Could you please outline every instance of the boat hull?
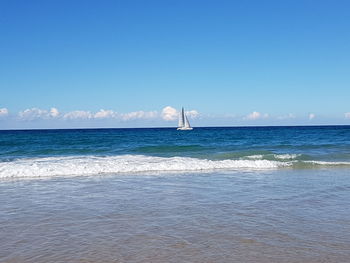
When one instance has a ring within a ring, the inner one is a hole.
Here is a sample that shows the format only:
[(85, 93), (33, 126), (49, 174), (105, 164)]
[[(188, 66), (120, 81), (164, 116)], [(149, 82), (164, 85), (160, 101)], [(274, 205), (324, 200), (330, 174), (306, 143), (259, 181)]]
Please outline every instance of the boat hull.
[(181, 127), (177, 128), (177, 130), (193, 130), (193, 128), (191, 127)]

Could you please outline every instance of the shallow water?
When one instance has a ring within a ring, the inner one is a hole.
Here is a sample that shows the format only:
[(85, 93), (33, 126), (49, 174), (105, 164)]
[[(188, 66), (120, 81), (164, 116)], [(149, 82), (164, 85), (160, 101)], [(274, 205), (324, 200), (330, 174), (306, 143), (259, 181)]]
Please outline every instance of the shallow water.
[(0, 262), (8, 263), (13, 262), (33, 263), (52, 262), (220, 262), (350, 262), (350, 174), (347, 168), (326, 169), (289, 169), (246, 171), (221, 171), (202, 173), (159, 173), (151, 175), (129, 173), (125, 175), (62, 177), (46, 179), (0, 180)]

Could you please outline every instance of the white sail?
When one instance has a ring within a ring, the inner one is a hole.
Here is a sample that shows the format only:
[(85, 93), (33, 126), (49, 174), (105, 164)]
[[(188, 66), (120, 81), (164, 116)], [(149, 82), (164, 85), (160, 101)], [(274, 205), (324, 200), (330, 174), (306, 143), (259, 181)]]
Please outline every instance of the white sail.
[(177, 129), (178, 130), (190, 130), (194, 129), (190, 126), (190, 124), (186, 115), (185, 116), (184, 108), (182, 108), (181, 113), (179, 115), (179, 125)]
[(183, 127), (190, 128), (191, 128), (190, 124), (186, 115), (185, 116), (185, 126)]
[(184, 127), (184, 110), (182, 107), (182, 110), (180, 114), (179, 115), (179, 122), (178, 127), (180, 128)]

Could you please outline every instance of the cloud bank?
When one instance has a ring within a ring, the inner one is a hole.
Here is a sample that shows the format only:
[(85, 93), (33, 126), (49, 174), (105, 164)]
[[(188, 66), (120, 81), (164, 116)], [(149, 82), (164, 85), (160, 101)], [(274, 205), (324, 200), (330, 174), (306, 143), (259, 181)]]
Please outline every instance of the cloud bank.
[(91, 119), (95, 116), (89, 111), (84, 111), (79, 110), (75, 111), (69, 112), (63, 115), (63, 119), (71, 120), (76, 119)]
[[(23, 122), (23, 125), (38, 125), (45, 122), (48, 125), (64, 126), (84, 124), (93, 125), (109, 125), (113, 126), (117, 123), (127, 126), (140, 125), (165, 125), (169, 123), (177, 121), (179, 116), (180, 110), (171, 106), (167, 106), (157, 111), (148, 111), (142, 110), (122, 113), (111, 109), (101, 109), (97, 111), (82, 110), (78, 110), (63, 112), (54, 107), (47, 109), (43, 109), (35, 107), (26, 109), (15, 114), (11, 114), (7, 108), (0, 108), (0, 115), (1, 125), (17, 125), (16, 122)], [(246, 115), (229, 114), (223, 115), (208, 115), (200, 113), (195, 109), (186, 111), (188, 118), (193, 119), (198, 118), (196, 125), (210, 126), (223, 125), (245, 125), (249, 122), (251, 123), (271, 125), (290, 124), (296, 125), (301, 124), (307, 124), (317, 119), (317, 122), (328, 121), (325, 117), (317, 116), (313, 113), (309, 113), (298, 117), (292, 113), (281, 115), (272, 115), (258, 111), (254, 111)], [(343, 113), (339, 113), (337, 119), (339, 123), (342, 119), (345, 125), (350, 118), (350, 111)]]
[(117, 117), (117, 113), (112, 110), (107, 110), (101, 109), (101, 110), (97, 112), (94, 114), (94, 118), (99, 119), (115, 118)]
[(137, 112), (133, 112), (122, 114), (120, 115), (123, 120), (127, 120), (144, 119), (154, 119), (158, 117), (158, 115), (157, 111), (152, 111), (148, 112), (142, 111), (135, 111)]
[(21, 120), (25, 120), (29, 121), (37, 119), (50, 119), (59, 117), (60, 115), (59, 111), (55, 108), (51, 108), (50, 110), (44, 110), (37, 108), (30, 108), (32, 109), (27, 109), (18, 113), (18, 115)]
[[(41, 109), (36, 107), (23, 110), (18, 113), (19, 120), (27, 121), (38, 120), (40, 119), (45, 120), (55, 119), (58, 120), (88, 120), (109, 119), (113, 119), (122, 121), (141, 120), (146, 120), (157, 119), (167, 121), (173, 121), (178, 119), (179, 112), (174, 108), (170, 106), (167, 106), (162, 109), (160, 113), (157, 111), (137, 111), (125, 113), (119, 113), (115, 111), (111, 110), (106, 110), (102, 109), (96, 112), (87, 111), (83, 110), (77, 110), (64, 113), (59, 112), (58, 109), (53, 107), (49, 110)], [(186, 111), (187, 116), (192, 119), (199, 116), (199, 112), (196, 110)], [(0, 109), (0, 116), (7, 116), (9, 111), (5, 108), (2, 109)]]

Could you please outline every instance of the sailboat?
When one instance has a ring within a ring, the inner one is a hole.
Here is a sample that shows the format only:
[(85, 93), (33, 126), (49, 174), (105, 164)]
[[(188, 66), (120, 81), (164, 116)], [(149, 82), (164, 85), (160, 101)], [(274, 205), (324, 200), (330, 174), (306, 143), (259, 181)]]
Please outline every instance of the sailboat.
[(187, 117), (184, 111), (184, 110), (183, 106), (180, 114), (179, 117), (179, 124), (177, 130), (192, 130), (193, 128), (191, 127)]

